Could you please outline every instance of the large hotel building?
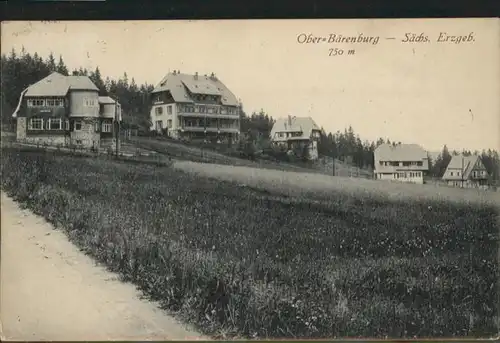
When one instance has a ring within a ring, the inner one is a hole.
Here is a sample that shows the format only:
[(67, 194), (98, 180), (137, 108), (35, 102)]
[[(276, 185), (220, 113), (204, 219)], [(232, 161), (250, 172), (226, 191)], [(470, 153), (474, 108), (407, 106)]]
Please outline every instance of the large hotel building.
[(240, 104), (236, 97), (215, 75), (181, 74), (178, 70), (167, 74), (155, 88), (152, 93), (152, 106), (150, 114), (152, 124), (151, 131), (164, 132), (173, 139), (200, 140), (216, 140), (220, 142), (235, 142), (239, 139), (240, 129)]

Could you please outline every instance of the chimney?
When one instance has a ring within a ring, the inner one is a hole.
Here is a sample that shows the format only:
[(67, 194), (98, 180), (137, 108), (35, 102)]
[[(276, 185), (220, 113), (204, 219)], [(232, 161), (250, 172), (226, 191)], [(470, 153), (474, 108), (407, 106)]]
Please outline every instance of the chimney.
[(198, 80), (198, 72), (196, 72), (194, 76), (194, 79), (197, 80)]

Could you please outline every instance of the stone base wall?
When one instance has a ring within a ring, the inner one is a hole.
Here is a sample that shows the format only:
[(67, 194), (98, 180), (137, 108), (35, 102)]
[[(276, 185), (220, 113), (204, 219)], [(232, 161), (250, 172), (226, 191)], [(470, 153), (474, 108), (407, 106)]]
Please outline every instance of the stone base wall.
[(44, 135), (42, 136), (25, 136), (27, 137), (20, 139), (16, 139), (20, 142), (32, 144), (48, 145), (53, 146), (65, 146), (69, 145), (69, 138), (65, 136), (58, 135), (56, 136)]
[(18, 140), (22, 140), (26, 138), (27, 121), (25, 117), (21, 117), (17, 118), (16, 138)]
[(71, 144), (80, 147), (89, 148), (96, 147), (96, 148), (100, 146), (100, 134), (95, 132), (83, 131), (74, 131), (76, 132), (71, 132)]

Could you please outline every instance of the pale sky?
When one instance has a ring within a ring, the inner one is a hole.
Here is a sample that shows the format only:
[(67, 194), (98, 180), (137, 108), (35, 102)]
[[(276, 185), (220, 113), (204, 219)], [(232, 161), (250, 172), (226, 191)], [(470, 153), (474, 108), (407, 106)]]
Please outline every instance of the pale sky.
[[(1, 51), (7, 54), (14, 47), (18, 52), (23, 45), (28, 53), (36, 52), (44, 58), (52, 51), (56, 58), (61, 54), (70, 70), (81, 67), (91, 69), (98, 65), (104, 77), (119, 78), (125, 72), (139, 84), (146, 82), (156, 85), (169, 70), (179, 70), (183, 73), (215, 74), (240, 98), (247, 113), (263, 109), (275, 118), (291, 115), (310, 116), (328, 132), (342, 131), (351, 124), (362, 139), (376, 140), (379, 136), (408, 143), (418, 143), (430, 151), (440, 150), (445, 143), (451, 149), (500, 149), (500, 23), (498, 19), (395, 19), (315, 20), (120, 21), (13, 22), (2, 22)], [(352, 37), (367, 36), (379, 37), (378, 43), (322, 43), (298, 44), (298, 36), (303, 33), (328, 38), (332, 34)], [(437, 41), (441, 32), (468, 37), (473, 32), (474, 41), (459, 43)], [(425, 34), (431, 41), (417, 43), (403, 42), (406, 33)], [(344, 49), (342, 56), (328, 56), (331, 48)], [(354, 54), (347, 54), (350, 49), (356, 50)]]

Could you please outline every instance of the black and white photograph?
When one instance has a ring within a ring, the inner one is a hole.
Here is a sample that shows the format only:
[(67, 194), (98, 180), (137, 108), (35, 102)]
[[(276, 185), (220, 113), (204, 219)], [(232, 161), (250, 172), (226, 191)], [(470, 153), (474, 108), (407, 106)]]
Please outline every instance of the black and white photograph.
[(500, 22), (498, 18), (417, 19), (22, 21), (1, 22), (1, 258), (0, 327), (2, 340), (244, 340), (299, 339), (470, 339), (499, 337), (500, 327)]

